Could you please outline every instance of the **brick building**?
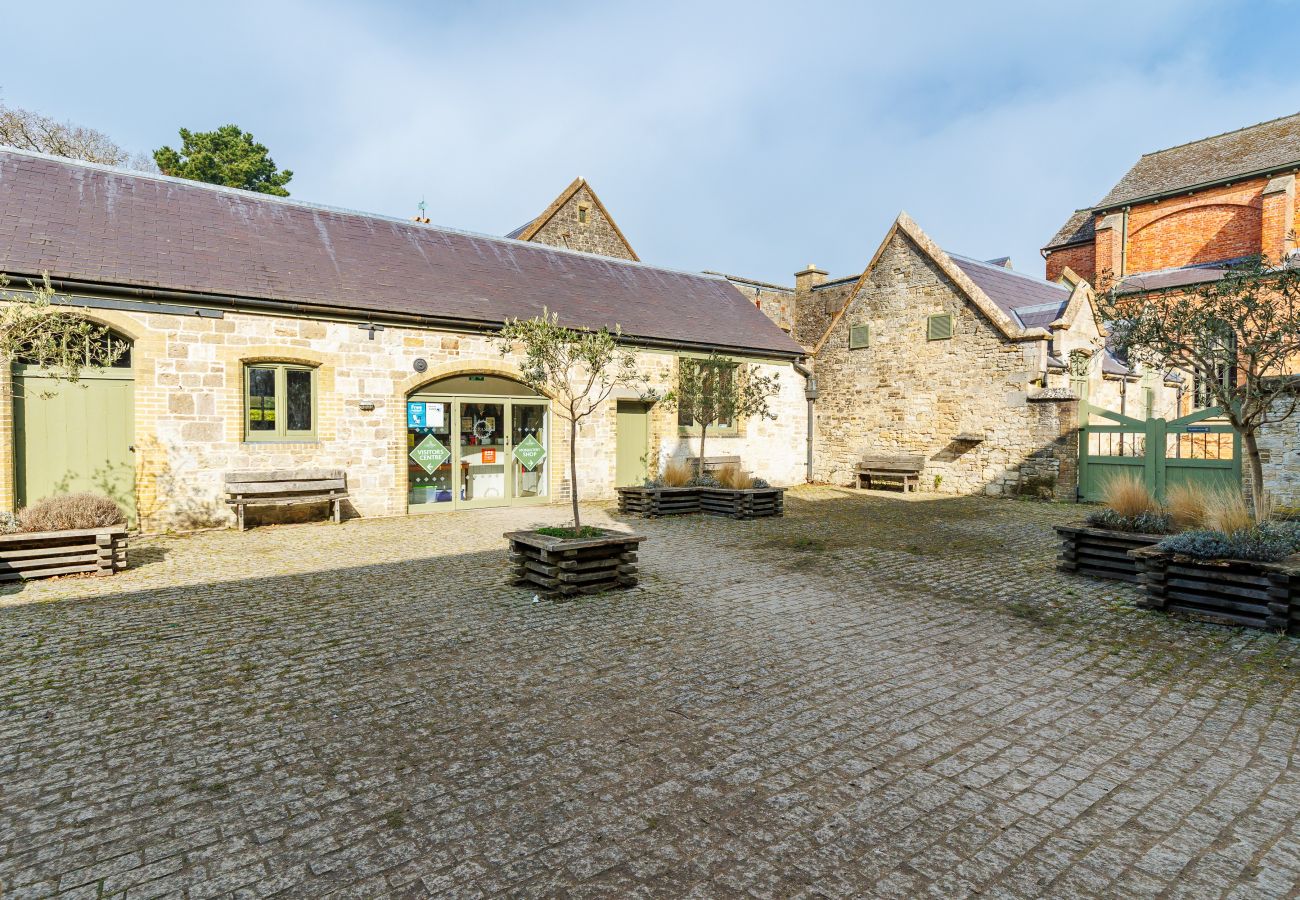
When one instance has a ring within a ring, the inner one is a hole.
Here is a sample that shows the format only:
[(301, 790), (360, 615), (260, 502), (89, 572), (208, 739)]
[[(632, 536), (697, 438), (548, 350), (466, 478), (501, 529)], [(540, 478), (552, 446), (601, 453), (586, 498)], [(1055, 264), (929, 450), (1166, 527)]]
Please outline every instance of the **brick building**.
[[(490, 338), (503, 321), (552, 311), (571, 327), (620, 326), (652, 388), (671, 388), (679, 359), (716, 350), (778, 378), (777, 421), (737, 422), (709, 442), (713, 452), (740, 455), (748, 467), (778, 484), (803, 480), (806, 412), (802, 376), (792, 367), (805, 353), (722, 277), (675, 271), (639, 263), (589, 186), (579, 180), (516, 239), (482, 235), (205, 184), (0, 148), (0, 269), (19, 285), (48, 271), (64, 302), (80, 306), (129, 345), (129, 353), (111, 370), (88, 372), (81, 385), (55, 384), (20, 365), (11, 374), (14, 401), (0, 415), (0, 505), (9, 508), (53, 493), (92, 488), (134, 506), (145, 528), (186, 527), (226, 521), (222, 476), (233, 469), (344, 468), (355, 514), (373, 515), (551, 502), (568, 496), (568, 434), (545, 398), (522, 384), (516, 355), (504, 356)], [(690, 454), (690, 430), (663, 404), (646, 405), (637, 391), (614, 397), (579, 431), (577, 457), (585, 497), (609, 497), (615, 484), (639, 483), (653, 459)], [(552, 238), (605, 250), (608, 256), (546, 245)], [(525, 441), (540, 443), (544, 459), (512, 454)]]
[(1176, 286), (1214, 277), (1215, 265), (1261, 253), (1278, 263), (1296, 248), (1295, 233), (1300, 203), (1295, 180), (1300, 168), (1300, 113), (1144, 155), (1098, 204), (1075, 211), (1043, 250), (1048, 280), (1056, 280), (1069, 268), (1092, 283), (1106, 277), (1127, 279), (1134, 287), (1151, 288)]

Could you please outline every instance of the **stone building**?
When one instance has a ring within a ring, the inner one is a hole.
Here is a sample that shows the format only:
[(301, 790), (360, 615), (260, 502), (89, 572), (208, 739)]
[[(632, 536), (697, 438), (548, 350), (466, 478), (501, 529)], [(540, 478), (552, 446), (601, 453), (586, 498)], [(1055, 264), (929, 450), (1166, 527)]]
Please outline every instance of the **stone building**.
[(640, 260), (615, 221), (588, 182), (580, 175), (537, 217), (507, 234), (508, 238), (634, 261)]
[[(1104, 340), (1085, 281), (1059, 285), (1014, 272), (1004, 261), (985, 262), (945, 253), (907, 214), (900, 214), (861, 275), (832, 280), (814, 267), (796, 273), (797, 338), (811, 350), (817, 383), (814, 478), (835, 483), (851, 483), (855, 466), (864, 454), (905, 454), (925, 457), (921, 490), (967, 493), (1050, 493), (1065, 500), (1075, 497), (1077, 401), (1071, 385), (1082, 378), (1097, 386), (1103, 379)], [(1071, 375), (1065, 361), (1080, 355), (1093, 363)]]
[(1296, 175), (1300, 170), (1300, 117), (1300, 113), (1144, 155), (1098, 204), (1075, 211), (1043, 249), (1048, 280), (1056, 280), (1068, 268), (1094, 284), (1102, 277), (1123, 278), (1136, 287), (1153, 288), (1173, 287), (1213, 278), (1216, 265), (1259, 253), (1279, 262), (1296, 248), (1295, 233), (1300, 201), (1296, 191)]
[[(0, 418), (0, 503), (10, 508), (52, 493), (86, 488), (109, 493), (136, 509), (145, 528), (185, 527), (229, 520), (222, 496), (225, 472), (252, 469), (341, 468), (347, 472), (353, 513), (367, 516), (547, 502), (569, 497), (567, 429), (544, 397), (522, 385), (516, 355), (503, 355), (491, 337), (503, 321), (553, 311), (571, 326), (620, 325), (652, 389), (668, 390), (681, 358), (716, 350), (778, 378), (777, 421), (737, 422), (710, 441), (710, 452), (739, 455), (747, 466), (777, 484), (804, 480), (805, 382), (792, 366), (805, 352), (724, 278), (647, 266), (627, 253), (602, 256), (538, 243), (556, 216), (532, 229), (529, 241), (481, 235), (155, 175), (0, 148), (0, 269), (20, 285), (47, 272), (64, 301), (80, 306), (130, 346), (117, 367), (88, 375), (81, 385), (55, 384), (20, 365), (12, 373), (15, 403)], [(611, 399), (578, 433), (578, 467), (585, 498), (609, 498), (616, 483), (637, 483), (658, 459), (690, 453), (690, 435), (673, 411), (629, 391)], [(589, 224), (612, 223), (584, 182), (578, 182), (565, 204), (590, 197)]]

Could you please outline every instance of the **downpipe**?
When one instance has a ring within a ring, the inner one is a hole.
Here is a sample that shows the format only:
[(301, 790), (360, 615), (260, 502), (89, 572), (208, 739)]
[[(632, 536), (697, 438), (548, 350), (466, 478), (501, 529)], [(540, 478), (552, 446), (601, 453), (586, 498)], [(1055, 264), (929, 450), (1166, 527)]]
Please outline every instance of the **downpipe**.
[(806, 383), (804, 392), (807, 404), (806, 429), (806, 482), (813, 483), (815, 402), (818, 397), (817, 381), (814, 371), (795, 360), (791, 362), (795, 371), (804, 377)]

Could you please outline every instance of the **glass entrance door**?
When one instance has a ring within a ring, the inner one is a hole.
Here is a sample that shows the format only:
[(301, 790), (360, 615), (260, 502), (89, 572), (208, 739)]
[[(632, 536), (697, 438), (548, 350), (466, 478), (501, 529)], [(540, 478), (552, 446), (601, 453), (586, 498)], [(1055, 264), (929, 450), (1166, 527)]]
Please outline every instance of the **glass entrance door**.
[(506, 433), (506, 402), (463, 398), (456, 401), (459, 424), (458, 460), (460, 505), (468, 507), (504, 506), (509, 504), (509, 487), (507, 479), (509, 449)]
[(549, 496), (549, 404), (547, 400), (486, 396), (444, 396), (416, 395), (407, 401), (407, 433), (408, 511), (416, 512), (548, 502)]
[(516, 502), (545, 502), (549, 495), (548, 420), (548, 407), (543, 403), (531, 403), (523, 401), (511, 401), (511, 448), (512, 496)]

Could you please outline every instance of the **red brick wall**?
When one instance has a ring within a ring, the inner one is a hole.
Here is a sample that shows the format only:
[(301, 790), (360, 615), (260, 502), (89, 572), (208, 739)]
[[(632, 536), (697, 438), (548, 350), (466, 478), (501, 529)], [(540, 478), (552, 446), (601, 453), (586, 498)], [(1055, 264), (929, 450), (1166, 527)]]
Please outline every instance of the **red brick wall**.
[[(1178, 197), (1142, 204), (1131, 209), (1129, 215), (1125, 273), (1130, 274), (1224, 260), (1264, 252), (1277, 255), (1277, 248), (1263, 247), (1262, 204), (1261, 194), (1269, 179), (1258, 178), (1228, 186), (1217, 187)], [(1056, 280), (1067, 266), (1094, 284), (1100, 268), (1118, 269), (1118, 257), (1111, 263), (1105, 262), (1105, 248), (1099, 249), (1095, 242), (1052, 252), (1046, 259), (1046, 278)], [(1300, 194), (1298, 190), (1295, 202), (1295, 222), (1300, 226)]]
[(1053, 251), (1046, 259), (1046, 278), (1051, 281), (1059, 279), (1064, 269), (1068, 267), (1092, 284), (1095, 276), (1095, 253), (1094, 244), (1088, 243)]
[(1268, 180), (1260, 178), (1226, 187), (1211, 188), (1191, 195), (1149, 203), (1132, 208), (1129, 215), (1126, 272), (1133, 273), (1218, 261), (1261, 252), (1261, 193)]

